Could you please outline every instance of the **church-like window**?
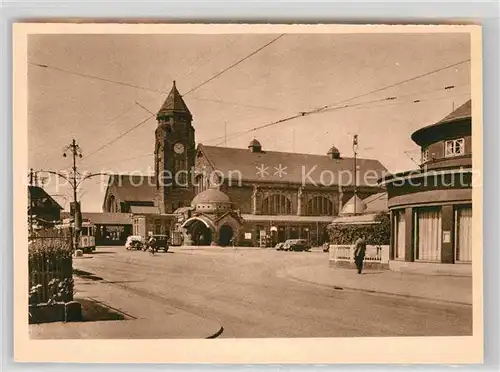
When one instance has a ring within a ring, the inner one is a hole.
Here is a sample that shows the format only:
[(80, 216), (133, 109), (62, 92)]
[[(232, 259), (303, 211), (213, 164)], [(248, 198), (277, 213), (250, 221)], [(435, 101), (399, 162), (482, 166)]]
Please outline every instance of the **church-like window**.
[(108, 212), (115, 213), (117, 211), (116, 208), (116, 200), (114, 195), (111, 195), (108, 200)]
[(183, 158), (174, 158), (174, 163), (173, 176), (175, 181), (174, 184), (179, 187), (187, 187), (188, 177), (187, 171), (186, 160)]
[(307, 204), (307, 215), (317, 215), (330, 216), (334, 214), (333, 203), (327, 197), (321, 196), (314, 196)]
[(278, 194), (273, 194), (266, 198), (262, 202), (262, 214), (279, 215), (288, 215), (292, 214), (292, 205), (291, 200), (284, 195)]

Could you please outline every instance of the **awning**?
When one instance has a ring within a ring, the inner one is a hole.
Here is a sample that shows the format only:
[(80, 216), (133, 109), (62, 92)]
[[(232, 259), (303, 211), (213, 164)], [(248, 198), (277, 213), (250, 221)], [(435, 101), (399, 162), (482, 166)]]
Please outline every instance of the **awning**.
[(342, 224), (346, 225), (351, 224), (355, 225), (372, 224), (376, 224), (380, 222), (376, 221), (375, 220), (377, 214), (362, 214), (360, 215), (344, 216), (336, 218), (330, 223), (333, 225)]
[(240, 215), (244, 221), (270, 222), (283, 222), (306, 223), (317, 223), (315, 222), (324, 223), (331, 223), (334, 217), (332, 216), (309, 216), (287, 215), (267, 215), (245, 214)]
[(130, 206), (130, 213), (135, 214), (143, 215), (148, 214), (160, 214), (160, 210), (158, 207), (154, 206)]

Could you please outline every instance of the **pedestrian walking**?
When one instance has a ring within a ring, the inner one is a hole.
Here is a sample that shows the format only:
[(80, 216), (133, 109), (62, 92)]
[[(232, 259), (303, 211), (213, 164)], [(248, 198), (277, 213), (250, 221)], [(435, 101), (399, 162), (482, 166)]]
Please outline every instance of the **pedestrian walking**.
[(364, 257), (365, 257), (366, 247), (366, 242), (364, 236), (362, 235), (357, 239), (355, 243), (354, 254), (354, 258), (358, 274), (362, 273)]
[(152, 234), (151, 234), (148, 241), (148, 245), (152, 254), (154, 255), (156, 248), (156, 240)]

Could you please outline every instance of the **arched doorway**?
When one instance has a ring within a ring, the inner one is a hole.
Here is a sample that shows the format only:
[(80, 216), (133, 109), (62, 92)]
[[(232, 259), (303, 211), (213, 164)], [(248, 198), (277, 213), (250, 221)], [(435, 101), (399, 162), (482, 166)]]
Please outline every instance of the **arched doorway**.
[(226, 246), (230, 245), (234, 234), (233, 228), (231, 226), (227, 225), (222, 225), (219, 231), (219, 245), (222, 246)]
[(212, 240), (212, 231), (205, 224), (200, 221), (195, 221), (190, 228), (191, 237), (194, 245), (210, 245)]

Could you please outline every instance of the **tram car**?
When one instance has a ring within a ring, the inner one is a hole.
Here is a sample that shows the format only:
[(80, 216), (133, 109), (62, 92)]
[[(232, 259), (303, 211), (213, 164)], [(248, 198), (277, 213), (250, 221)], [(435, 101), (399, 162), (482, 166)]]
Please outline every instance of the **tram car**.
[[(82, 221), (82, 225), (81, 230), (79, 236), (79, 240), (78, 249), (80, 249), (85, 253), (90, 253), (96, 251), (96, 243), (95, 238), (96, 230), (96, 226), (89, 221)], [(72, 235), (74, 225), (75, 224), (71, 221), (64, 220), (62, 224), (56, 226), (57, 229), (60, 229), (66, 232), (70, 235)]]

